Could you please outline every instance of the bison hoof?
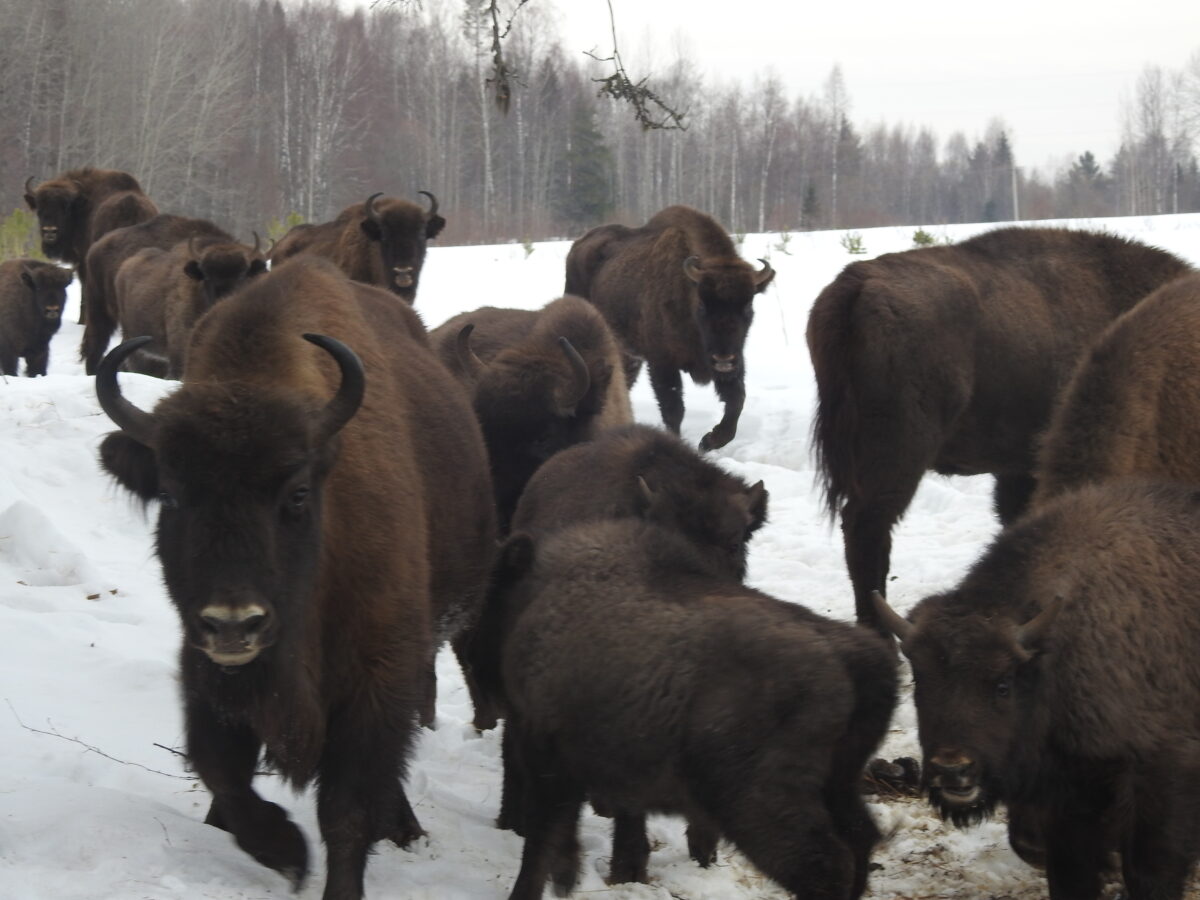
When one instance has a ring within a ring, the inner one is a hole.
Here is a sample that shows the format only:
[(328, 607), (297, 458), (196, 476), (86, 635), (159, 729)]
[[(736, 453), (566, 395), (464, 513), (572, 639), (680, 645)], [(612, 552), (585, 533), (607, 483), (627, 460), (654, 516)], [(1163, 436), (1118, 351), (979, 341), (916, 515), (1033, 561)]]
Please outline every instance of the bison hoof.
[(703, 868), (708, 868), (716, 859), (719, 836), (717, 832), (690, 822), (686, 832), (689, 855), (694, 861)]
[(723, 447), (731, 441), (734, 435), (725, 433), (717, 429), (713, 429), (700, 440), (699, 448), (703, 453)]
[(308, 849), (302, 832), (287, 816), (283, 809), (275, 804), (264, 802), (254, 819), (253, 825), (235, 835), (239, 846), (261, 864), (283, 875), (297, 892), (303, 885), (308, 873)]

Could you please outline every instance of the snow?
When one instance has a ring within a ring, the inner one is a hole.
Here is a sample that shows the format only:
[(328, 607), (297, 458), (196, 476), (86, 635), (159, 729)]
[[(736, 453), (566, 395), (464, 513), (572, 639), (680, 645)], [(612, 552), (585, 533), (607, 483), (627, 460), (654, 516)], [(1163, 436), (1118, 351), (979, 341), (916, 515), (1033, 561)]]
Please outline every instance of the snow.
[[(203, 825), (209, 795), (184, 767), (176, 663), (179, 629), (153, 550), (153, 508), (146, 513), (98, 469), (97, 441), (111, 429), (75, 356), (81, 334), (76, 283), (62, 328), (52, 343), (49, 377), (4, 379), (0, 386), (0, 789), (0, 896), (10, 900), (159, 898), (244, 900), (290, 896), (288, 882), (242, 853), (225, 832)], [(741, 250), (746, 259), (768, 258), (779, 275), (760, 299), (748, 344), (747, 399), (737, 438), (715, 457), (750, 483), (763, 478), (770, 492), (769, 520), (751, 544), (750, 584), (838, 619), (852, 619), (853, 603), (838, 532), (822, 515), (808, 443), (815, 391), (804, 335), (808, 310), (817, 293), (850, 261), (841, 232), (747, 235)], [(441, 654), (437, 729), (422, 731), (409, 773), (408, 794), (428, 835), (409, 851), (380, 843), (367, 868), (367, 894), (374, 898), (477, 900), (506, 897), (518, 871), (521, 839), (493, 827), (500, 796), (499, 733), (475, 734), (467, 694), (452, 654)], [(877, 849), (868, 897), (1044, 897), (1045, 879), (1010, 852), (1003, 824), (997, 820), (964, 832), (945, 826), (919, 799), (871, 803), (888, 840)], [(899, 610), (956, 582), (998, 529), (990, 510), (991, 479), (929, 477), (896, 532), (890, 600)], [(567, 241), (534, 244), (430, 249), (417, 306), (429, 326), (486, 303), (536, 309), (561, 293)], [(610, 823), (588, 812), (580, 825), (584, 862), (577, 893), (617, 898), (774, 898), (786, 896), (726, 844), (709, 871), (689, 861), (680, 821), (663, 817), (651, 821), (651, 885), (606, 886)], [(1106, 229), (1162, 247), (1200, 265), (1200, 214), (1045, 223)], [(287, 808), (309, 839), (315, 868), (299, 898), (319, 898), (325, 877), (312, 791), (295, 794), (274, 777), (258, 777), (259, 791)], [(684, 437), (694, 444), (718, 420), (721, 408), (711, 389), (687, 384)], [(915, 723), (907, 685), (881, 756), (917, 755)], [(916, 226), (859, 230), (867, 255), (909, 249)], [(125, 374), (124, 391), (139, 405), (150, 406), (175, 383)], [(660, 422), (645, 375), (632, 391), (638, 421)], [(958, 240), (994, 225), (926, 226), (937, 237)]]

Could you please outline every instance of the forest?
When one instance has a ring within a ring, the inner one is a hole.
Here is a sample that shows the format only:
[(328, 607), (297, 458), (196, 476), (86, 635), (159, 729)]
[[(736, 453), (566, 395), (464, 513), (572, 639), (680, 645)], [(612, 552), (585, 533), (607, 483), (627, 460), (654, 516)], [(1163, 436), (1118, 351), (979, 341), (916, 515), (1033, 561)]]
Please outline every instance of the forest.
[[(1100, 159), (1085, 146), (1060, 171), (1044, 172), (1018, 160), (1000, 109), (983, 135), (943, 134), (904, 123), (859, 123), (850, 116), (852, 89), (837, 66), (805, 96), (794, 96), (770, 73), (749, 74), (741, 83), (713, 84), (697, 60), (678, 57), (658, 64), (648, 83), (682, 118), (683, 128), (645, 128), (628, 104), (599, 93), (611, 65), (556, 37), (552, 4), (485, 0), (383, 0), (362, 8), (316, 0), (0, 0), (0, 185), (0, 214), (26, 229), (20, 186), (84, 164), (130, 171), (161, 209), (211, 219), (247, 238), (252, 230), (277, 238), (291, 222), (325, 220), (377, 190), (415, 200), (417, 190), (434, 192), (449, 223), (440, 241), (449, 244), (570, 238), (604, 220), (638, 224), (669, 203), (688, 203), (711, 213), (735, 233), (1164, 213), (1200, 211), (1200, 50), (1180, 72), (1147, 64), (1122, 109), (1122, 145), (1112, 159)], [(507, 111), (497, 104), (492, 6), (504, 8), (503, 63), (514, 75)]]

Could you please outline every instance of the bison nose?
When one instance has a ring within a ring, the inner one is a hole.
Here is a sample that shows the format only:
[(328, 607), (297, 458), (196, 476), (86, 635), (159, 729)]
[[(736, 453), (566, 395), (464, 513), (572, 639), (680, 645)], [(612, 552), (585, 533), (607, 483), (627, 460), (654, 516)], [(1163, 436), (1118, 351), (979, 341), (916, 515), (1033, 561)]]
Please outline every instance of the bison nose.
[(413, 267), (396, 267), (393, 269), (394, 275), (394, 282), (399, 287), (410, 287), (414, 284), (413, 271)]
[(201, 648), (216, 662), (222, 665), (239, 665), (250, 661), (269, 643), (267, 636), (273, 617), (269, 610), (255, 603), (243, 606), (209, 605), (199, 612), (200, 629), (203, 639)]
[(737, 361), (737, 356), (732, 354), (713, 354), (712, 358), (714, 370), (720, 372), (731, 372), (735, 369)]
[(61, 317), (61, 313), (62, 311), (60, 306), (47, 306), (45, 309), (45, 317), (51, 319), (56, 319)]
[(930, 758), (927, 768), (931, 783), (936, 785), (953, 787), (965, 785), (974, 782), (976, 767), (975, 761), (967, 754), (961, 751), (940, 751)]

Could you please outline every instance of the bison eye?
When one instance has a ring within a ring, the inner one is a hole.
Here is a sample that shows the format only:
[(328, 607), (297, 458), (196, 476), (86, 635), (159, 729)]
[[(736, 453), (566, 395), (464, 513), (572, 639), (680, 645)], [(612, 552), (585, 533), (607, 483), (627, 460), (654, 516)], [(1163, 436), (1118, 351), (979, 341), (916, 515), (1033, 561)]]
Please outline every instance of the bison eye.
[(158, 498), (162, 510), (176, 510), (179, 508), (179, 504), (176, 498), (170, 494), (165, 492), (160, 492)]
[(1006, 677), (1000, 679), (996, 684), (996, 695), (1002, 698), (1007, 697), (1010, 693), (1010, 680)]
[(287, 500), (287, 511), (293, 515), (299, 515), (304, 512), (307, 505), (310, 490), (308, 486), (301, 486), (292, 491)]

